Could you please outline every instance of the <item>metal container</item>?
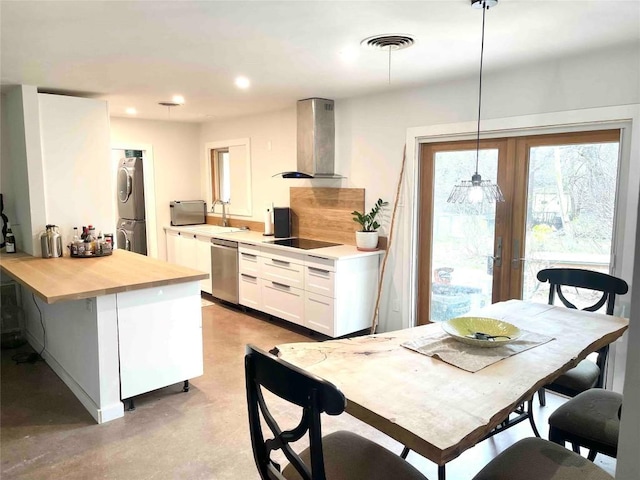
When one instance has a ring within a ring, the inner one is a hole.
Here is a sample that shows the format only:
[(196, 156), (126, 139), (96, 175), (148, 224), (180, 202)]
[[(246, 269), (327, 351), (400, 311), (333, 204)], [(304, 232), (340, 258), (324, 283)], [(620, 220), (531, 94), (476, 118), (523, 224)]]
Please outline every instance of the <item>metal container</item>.
[(55, 225), (46, 225), (46, 230), (40, 234), (41, 248), (41, 254), (42, 258), (55, 258), (63, 256), (62, 243), (62, 238), (58, 231), (58, 227)]
[(206, 223), (206, 204), (204, 200), (194, 200), (190, 201), (170, 201), (170, 207), (171, 225), (176, 226), (183, 225), (202, 224)]

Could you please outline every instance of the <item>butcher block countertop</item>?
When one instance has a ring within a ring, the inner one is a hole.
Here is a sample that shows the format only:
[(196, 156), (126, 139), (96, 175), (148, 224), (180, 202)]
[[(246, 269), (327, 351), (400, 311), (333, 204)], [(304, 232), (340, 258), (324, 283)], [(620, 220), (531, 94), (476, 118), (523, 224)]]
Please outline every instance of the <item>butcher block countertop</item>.
[(115, 250), (111, 256), (88, 258), (75, 258), (67, 257), (45, 259), (22, 253), (10, 254), (0, 253), (0, 269), (9, 276), (32, 291), (48, 304), (71, 300), (78, 300), (115, 293), (201, 280), (208, 278), (208, 274), (123, 250)]

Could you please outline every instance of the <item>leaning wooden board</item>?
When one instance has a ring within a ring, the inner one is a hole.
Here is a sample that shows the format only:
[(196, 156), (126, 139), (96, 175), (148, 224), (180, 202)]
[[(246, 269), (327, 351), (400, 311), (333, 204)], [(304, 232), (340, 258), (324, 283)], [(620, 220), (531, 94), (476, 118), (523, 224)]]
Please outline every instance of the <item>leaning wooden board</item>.
[(359, 225), (353, 221), (351, 213), (355, 210), (363, 212), (365, 201), (365, 189), (355, 188), (338, 188), (290, 187), (290, 206), (293, 212), (292, 225), (292, 234), (297, 237), (308, 238), (351, 245), (355, 245), (355, 231), (359, 230)]
[(123, 250), (115, 250), (111, 256), (91, 258), (76, 258), (66, 257), (46, 259), (35, 257), (22, 253), (0, 255), (0, 269), (15, 280), (24, 285), (49, 304), (70, 300), (77, 300), (109, 294), (199, 280), (208, 278), (208, 274)]

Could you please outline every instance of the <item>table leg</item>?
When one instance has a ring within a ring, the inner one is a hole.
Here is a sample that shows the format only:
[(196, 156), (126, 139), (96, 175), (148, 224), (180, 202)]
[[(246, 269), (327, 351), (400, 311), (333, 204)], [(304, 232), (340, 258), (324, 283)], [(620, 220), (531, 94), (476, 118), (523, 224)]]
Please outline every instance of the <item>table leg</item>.
[(445, 469), (445, 465), (439, 465), (438, 468), (438, 480), (446, 480), (445, 477), (446, 474)]

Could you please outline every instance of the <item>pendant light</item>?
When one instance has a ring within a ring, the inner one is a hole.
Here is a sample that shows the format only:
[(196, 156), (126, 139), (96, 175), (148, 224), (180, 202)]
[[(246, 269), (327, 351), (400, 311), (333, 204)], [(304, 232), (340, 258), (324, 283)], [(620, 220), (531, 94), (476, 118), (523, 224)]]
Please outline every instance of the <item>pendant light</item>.
[(490, 202), (505, 202), (504, 197), (498, 184), (495, 184), (489, 180), (482, 180), (481, 176), (478, 172), (478, 167), (480, 144), (480, 129), (482, 86), (483, 55), (484, 49), (485, 21), (485, 14), (488, 9), (497, 5), (498, 0), (471, 0), (471, 4), (473, 8), (482, 8), (483, 12), (482, 23), (482, 34), (480, 64), (478, 106), (478, 114), (476, 144), (476, 156), (475, 171), (470, 180), (463, 180), (459, 183), (455, 185), (447, 201), (449, 203), (480, 203), (485, 201)]

